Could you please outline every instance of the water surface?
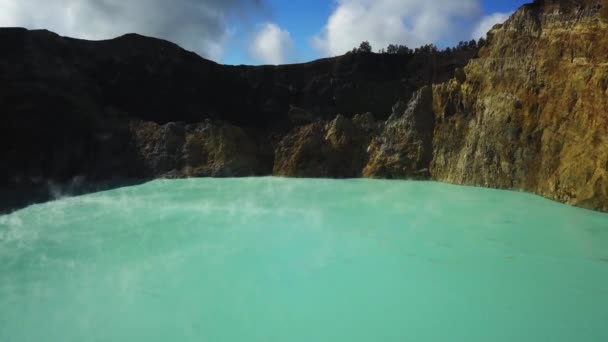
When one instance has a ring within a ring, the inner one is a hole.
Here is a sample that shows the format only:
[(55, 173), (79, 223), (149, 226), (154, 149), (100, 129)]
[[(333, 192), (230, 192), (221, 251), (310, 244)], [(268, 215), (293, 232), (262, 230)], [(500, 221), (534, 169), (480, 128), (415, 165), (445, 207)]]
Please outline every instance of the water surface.
[(608, 341), (608, 215), (574, 208), (527, 194), (422, 182), (362, 180), (303, 180), (270, 178), (165, 180), (36, 205), (0, 218), (0, 341), (303, 341), (481, 341)]

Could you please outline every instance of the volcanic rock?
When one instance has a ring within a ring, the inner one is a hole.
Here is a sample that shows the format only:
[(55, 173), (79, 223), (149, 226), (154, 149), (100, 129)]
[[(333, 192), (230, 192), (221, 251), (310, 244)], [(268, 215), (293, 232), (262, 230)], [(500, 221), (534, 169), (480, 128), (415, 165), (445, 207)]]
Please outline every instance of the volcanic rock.
[(453, 80), (434, 87), (434, 108), (438, 119), (434, 137), (434, 158), (431, 164), (431, 175), (437, 180), (455, 183), (529, 191), (560, 201), (593, 209), (608, 210), (608, 23), (601, 13), (608, 8), (606, 1), (551, 1), (547, 0), (524, 6), (502, 25), (494, 28), (489, 34), (489, 44), (480, 51), (478, 59), (471, 60), (464, 70), (466, 81)]

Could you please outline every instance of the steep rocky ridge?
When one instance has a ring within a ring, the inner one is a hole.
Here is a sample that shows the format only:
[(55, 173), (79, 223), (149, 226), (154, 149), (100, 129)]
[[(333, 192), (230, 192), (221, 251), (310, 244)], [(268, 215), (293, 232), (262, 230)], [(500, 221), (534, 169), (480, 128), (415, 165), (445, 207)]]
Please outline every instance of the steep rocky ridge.
[[(0, 28), (0, 126), (3, 131), (0, 138), (0, 195), (32, 187), (45, 187), (48, 182), (69, 184), (75, 178), (97, 181), (207, 175), (222, 176), (243, 176), (272, 173), (275, 146), (292, 128), (323, 120), (332, 120), (338, 113), (349, 119), (359, 112), (372, 112), (377, 118), (386, 118), (395, 102), (406, 99), (422, 85), (448, 80), (455, 68), (464, 66), (477, 51), (463, 51), (447, 54), (423, 54), (403, 56), (372, 54), (353, 54), (301, 64), (277, 66), (225, 66), (204, 59), (169, 42), (132, 34), (105, 41), (88, 41), (68, 38), (43, 30), (31, 31), (20, 28)], [(206, 140), (199, 143), (190, 142), (194, 137)]]
[(472, 60), (465, 68), (462, 77), (434, 87), (434, 108), (437, 115), (437, 125), (434, 136), (434, 158), (430, 168), (433, 178), (441, 181), (530, 191), (563, 202), (595, 209), (608, 210), (608, 23), (601, 13), (607, 6), (605, 1), (551, 1), (545, 0), (524, 6), (502, 25), (497, 26), (491, 31), (489, 44), (480, 51), (480, 58)]

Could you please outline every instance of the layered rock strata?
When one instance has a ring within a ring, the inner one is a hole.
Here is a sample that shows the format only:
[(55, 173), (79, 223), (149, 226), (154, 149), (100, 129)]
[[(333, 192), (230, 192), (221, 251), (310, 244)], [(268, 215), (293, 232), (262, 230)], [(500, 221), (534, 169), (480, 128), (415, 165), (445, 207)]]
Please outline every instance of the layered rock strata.
[(608, 23), (605, 14), (607, 9), (605, 1), (538, 1), (523, 7), (502, 25), (496, 26), (489, 34), (489, 44), (480, 51), (479, 58), (470, 61), (463, 71), (463, 77), (434, 87), (434, 108), (437, 124), (433, 137), (434, 157), (430, 167), (433, 179), (454, 183), (523, 190), (536, 193), (560, 201), (593, 209), (608, 210)]

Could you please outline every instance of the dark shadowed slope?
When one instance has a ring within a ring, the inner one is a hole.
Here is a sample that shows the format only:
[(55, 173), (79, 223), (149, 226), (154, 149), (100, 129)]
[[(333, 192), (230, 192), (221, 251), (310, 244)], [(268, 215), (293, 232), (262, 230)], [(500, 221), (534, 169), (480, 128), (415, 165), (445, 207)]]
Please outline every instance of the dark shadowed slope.
[[(408, 99), (414, 91), (423, 85), (448, 80), (457, 66), (462, 66), (477, 52), (467, 51), (450, 54), (404, 56), (369, 54), (349, 55), (302, 64), (277, 66), (225, 66), (206, 60), (167, 41), (130, 34), (108, 41), (88, 41), (62, 37), (45, 30), (30, 31), (19, 28), (2, 28), (0, 34), (0, 121), (3, 132), (0, 139), (0, 181), (3, 187), (17, 189), (50, 181), (65, 183), (77, 176), (92, 181), (153, 177), (165, 175), (168, 164), (158, 170), (141, 156), (141, 138), (146, 139), (145, 129), (133, 128), (134, 122), (197, 124), (209, 120), (245, 130), (253, 145), (260, 145), (262, 161), (255, 168), (196, 173), (218, 175), (271, 174), (274, 144), (281, 135), (295, 125), (333, 117), (338, 113), (351, 117), (357, 113), (371, 112), (380, 118), (387, 117), (395, 101)], [(175, 153), (170, 146), (166, 152), (153, 145), (151, 151), (161, 155)]]

